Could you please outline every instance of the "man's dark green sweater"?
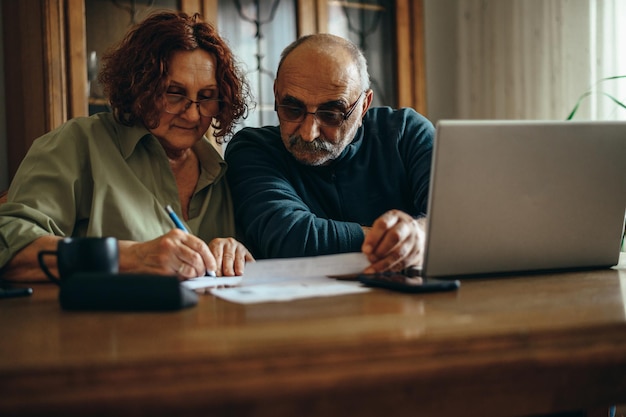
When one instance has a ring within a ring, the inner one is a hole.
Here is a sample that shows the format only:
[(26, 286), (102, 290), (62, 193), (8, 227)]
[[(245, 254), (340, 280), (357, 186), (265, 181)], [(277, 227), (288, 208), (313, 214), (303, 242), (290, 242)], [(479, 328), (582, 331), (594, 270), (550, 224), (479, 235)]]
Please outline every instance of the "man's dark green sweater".
[(243, 241), (256, 258), (277, 258), (318, 255), (360, 251), (364, 236), (361, 226), (371, 226), (375, 219), (390, 209), (399, 209), (415, 217), (426, 214), (434, 130), (433, 124), (410, 108), (395, 110), (385, 107), (368, 109), (355, 137), (340, 156), (329, 165), (315, 167), (301, 164), (289, 153), (283, 144), (278, 127), (246, 128), (237, 133), (226, 149), (225, 158), (229, 166), (227, 172), (235, 209), (235, 220)]

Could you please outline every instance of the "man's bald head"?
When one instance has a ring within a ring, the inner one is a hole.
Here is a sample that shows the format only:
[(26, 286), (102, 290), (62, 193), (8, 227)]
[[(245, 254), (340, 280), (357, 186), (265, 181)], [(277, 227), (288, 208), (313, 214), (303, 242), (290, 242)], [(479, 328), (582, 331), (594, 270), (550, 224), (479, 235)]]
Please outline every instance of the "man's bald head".
[(294, 51), (304, 54), (316, 56), (321, 60), (327, 60), (336, 62), (342, 56), (346, 56), (350, 64), (354, 65), (357, 71), (360, 82), (360, 90), (365, 91), (370, 88), (370, 82), (366, 59), (361, 51), (355, 44), (348, 40), (335, 35), (324, 33), (318, 34), (306, 35), (299, 38), (286, 47), (282, 52), (277, 71), (277, 78), (280, 78), (280, 73), (284, 63), (291, 55), (295, 56)]

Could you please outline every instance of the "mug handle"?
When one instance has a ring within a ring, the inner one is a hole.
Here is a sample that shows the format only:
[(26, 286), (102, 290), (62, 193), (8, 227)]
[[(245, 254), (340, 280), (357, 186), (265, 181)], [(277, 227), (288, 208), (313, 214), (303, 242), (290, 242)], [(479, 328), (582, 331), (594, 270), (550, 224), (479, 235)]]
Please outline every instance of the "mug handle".
[(38, 254), (38, 261), (43, 271), (48, 277), (50, 280), (59, 285), (61, 284), (59, 277), (54, 276), (50, 271), (43, 258), (47, 255), (58, 255), (57, 251), (40, 251)]

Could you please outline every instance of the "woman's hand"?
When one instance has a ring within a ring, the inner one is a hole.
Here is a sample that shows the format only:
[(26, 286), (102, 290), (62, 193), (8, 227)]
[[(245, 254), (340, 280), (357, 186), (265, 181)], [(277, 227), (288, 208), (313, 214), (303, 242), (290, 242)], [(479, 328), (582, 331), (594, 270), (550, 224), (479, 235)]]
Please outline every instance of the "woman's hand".
[(177, 229), (172, 229), (168, 233), (153, 240), (145, 242), (119, 241), (120, 263), (120, 272), (141, 273), (151, 273), (165, 275), (177, 275), (181, 280), (205, 275), (207, 270), (215, 270), (218, 265), (214, 256), (205, 242), (193, 235)]
[(245, 246), (233, 238), (216, 238), (209, 243), (209, 247), (215, 259), (218, 266), (215, 271), (217, 276), (239, 276), (243, 275), (246, 262), (252, 262), (254, 259)]
[(198, 237), (173, 228), (171, 231), (160, 237), (150, 241), (141, 243), (128, 241), (119, 241), (120, 257), (120, 272), (152, 273), (166, 275), (176, 275), (182, 280), (202, 276), (208, 271), (215, 271), (217, 276), (225, 276), (242, 275), (245, 267), (245, 262), (254, 260), (244, 245), (232, 238), (217, 238), (211, 241), (208, 245)]

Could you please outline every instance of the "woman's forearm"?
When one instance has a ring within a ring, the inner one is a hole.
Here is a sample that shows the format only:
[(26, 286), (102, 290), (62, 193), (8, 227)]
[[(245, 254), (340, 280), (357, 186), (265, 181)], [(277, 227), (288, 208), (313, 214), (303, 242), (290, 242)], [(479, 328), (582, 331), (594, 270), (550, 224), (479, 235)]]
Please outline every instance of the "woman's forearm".
[[(57, 236), (44, 236), (35, 240), (15, 254), (15, 255), (2, 270), (1, 278), (5, 280), (19, 282), (47, 281), (48, 279), (39, 265), (38, 260), (38, 252), (44, 250), (57, 250), (57, 244), (61, 237)], [(53, 257), (47, 257), (47, 265), (53, 274), (57, 274), (57, 269), (56, 262)]]

